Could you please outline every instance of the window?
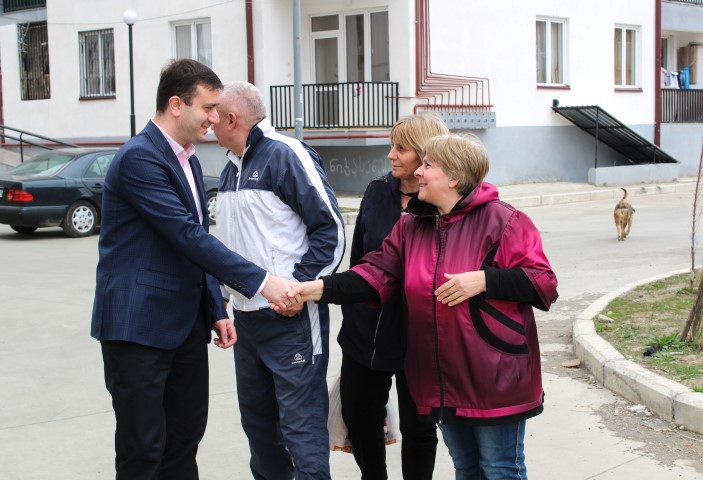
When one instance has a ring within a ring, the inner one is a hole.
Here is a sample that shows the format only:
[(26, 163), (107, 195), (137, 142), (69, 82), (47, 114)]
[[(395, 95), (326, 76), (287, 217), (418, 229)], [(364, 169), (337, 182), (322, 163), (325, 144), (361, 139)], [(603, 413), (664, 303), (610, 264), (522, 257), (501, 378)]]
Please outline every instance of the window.
[(196, 60), (212, 68), (211, 24), (209, 19), (196, 20), (176, 23), (172, 24), (173, 32), (174, 57), (177, 59), (188, 58)]
[(614, 30), (614, 83), (616, 87), (632, 87), (637, 86), (637, 30), (632, 27), (620, 27), (616, 26)]
[(17, 25), (17, 37), (20, 68), (21, 100), (34, 100), (50, 98), (49, 53), (48, 46), (47, 22), (37, 22)]
[(335, 14), (311, 18), (311, 25), (315, 79), (317, 83), (356, 82), (371, 81), (375, 82), (390, 81), (388, 11), (373, 11), (341, 15)]
[(115, 154), (113, 152), (108, 154), (101, 155), (96, 158), (84, 174), (84, 178), (103, 178), (105, 177), (110, 164)]
[(80, 58), (80, 94), (81, 98), (102, 97), (111, 97), (115, 95), (115, 77), (114, 42), (113, 29), (106, 29), (97, 31), (79, 32)]
[(667, 71), (669, 67), (669, 39), (666, 37), (661, 37), (661, 67)]
[(565, 21), (553, 19), (537, 19), (536, 24), (536, 83), (544, 85), (562, 85), (566, 84), (565, 75)]

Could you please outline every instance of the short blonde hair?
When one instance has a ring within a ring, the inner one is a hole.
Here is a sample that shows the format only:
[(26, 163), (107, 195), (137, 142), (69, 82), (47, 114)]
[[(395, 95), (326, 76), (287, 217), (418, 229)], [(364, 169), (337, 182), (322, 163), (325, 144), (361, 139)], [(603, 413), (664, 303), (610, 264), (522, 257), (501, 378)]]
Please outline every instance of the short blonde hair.
[(430, 138), (425, 145), (425, 156), (429, 158), (452, 179), (458, 180), (457, 192), (463, 196), (469, 193), (482, 182), (489, 170), (489, 161), (487, 151), (478, 137), (472, 134), (448, 134)]
[(449, 129), (438, 114), (432, 112), (428, 112), (417, 115), (410, 115), (403, 117), (396, 122), (392, 128), (390, 134), (390, 140), (392, 144), (398, 144), (415, 151), (421, 161), (425, 154), (425, 143), (432, 137), (449, 133)]

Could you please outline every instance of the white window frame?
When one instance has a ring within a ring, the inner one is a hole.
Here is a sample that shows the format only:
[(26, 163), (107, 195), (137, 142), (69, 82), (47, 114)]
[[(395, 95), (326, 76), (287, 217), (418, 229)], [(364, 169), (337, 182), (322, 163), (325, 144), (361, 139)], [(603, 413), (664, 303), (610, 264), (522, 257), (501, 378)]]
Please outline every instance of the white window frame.
[[(536, 58), (535, 80), (538, 86), (565, 86), (569, 84), (568, 67), (569, 36), (567, 19), (538, 16), (535, 22), (535, 40), (537, 37), (537, 22), (545, 22), (545, 82), (539, 82), (537, 78), (537, 60)], [(561, 25), (562, 40), (561, 45), (561, 56), (559, 59), (561, 66), (561, 72), (562, 80), (558, 81), (552, 78), (552, 59), (553, 55), (552, 44), (552, 24), (557, 24)], [(537, 47), (535, 41), (535, 49)]]
[[(213, 58), (210, 58), (208, 63), (207, 61), (203, 62), (198, 58), (199, 44), (198, 46), (197, 26), (200, 25), (206, 24), (210, 25), (210, 57), (212, 57), (213, 50), (212, 45), (212, 24), (210, 18), (200, 18), (198, 19), (186, 20), (171, 22), (172, 48), (172, 54), (174, 59), (183, 58), (189, 58), (195, 60), (200, 61), (212, 69)], [(182, 27), (185, 26), (190, 26), (190, 44), (191, 50), (187, 56), (179, 55), (178, 48), (177, 27)]]
[[(114, 97), (116, 93), (115, 64), (114, 51), (114, 30), (113, 28), (99, 30), (78, 32), (79, 36), (80, 90), (80, 98), (91, 98)], [(88, 91), (88, 80), (89, 68), (85, 43), (86, 39), (90, 36), (98, 38), (98, 65), (99, 91), (95, 92)], [(112, 34), (112, 45), (111, 58), (105, 58), (105, 34)]]
[[(639, 26), (619, 24), (615, 24), (614, 29), (613, 46), (614, 50), (613, 65), (613, 76), (615, 89), (633, 89), (640, 88), (641, 74), (640, 70), (641, 66), (641, 35)], [(628, 66), (626, 35), (628, 31), (634, 32), (634, 51), (632, 60), (635, 65)], [(622, 63), (619, 78), (615, 78), (616, 74), (616, 54), (615, 50), (617, 46), (615, 38), (619, 35), (620, 39), (620, 58)], [(634, 77), (630, 83), (627, 83), (627, 70), (631, 70)]]
[[(311, 78), (315, 79), (315, 40), (325, 38), (337, 38), (338, 72), (339, 83), (348, 82), (347, 71), (347, 59), (346, 48), (347, 44), (346, 31), (346, 21), (347, 17), (352, 16), (363, 15), (364, 21), (364, 78), (358, 81), (371, 81), (372, 75), (371, 14), (382, 12), (388, 12), (387, 8), (374, 8), (353, 11), (337, 12), (330, 12), (322, 14), (311, 15), (308, 24), (311, 34), (311, 50), (310, 54), (311, 62)], [(332, 30), (312, 32), (312, 18), (338, 15), (338, 30)]]

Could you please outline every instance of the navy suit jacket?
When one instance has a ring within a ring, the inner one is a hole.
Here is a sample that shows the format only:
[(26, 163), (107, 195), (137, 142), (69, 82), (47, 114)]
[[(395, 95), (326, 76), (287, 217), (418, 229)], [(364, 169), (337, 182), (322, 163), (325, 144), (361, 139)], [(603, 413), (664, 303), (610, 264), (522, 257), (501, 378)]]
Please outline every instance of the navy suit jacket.
[[(208, 233), (208, 219), (206, 213), (201, 223), (198, 218), (197, 208), (183, 169), (169, 144), (157, 126), (150, 121), (144, 130), (124, 145), (114, 158), (105, 179), (95, 296), (90, 335), (100, 340), (122, 340), (170, 350), (181, 345), (192, 330), (202, 303), (210, 323), (227, 317), (219, 286), (222, 281), (251, 299), (263, 282), (266, 272), (230, 250)], [(190, 161), (202, 208), (206, 206), (201, 166), (194, 155)]]

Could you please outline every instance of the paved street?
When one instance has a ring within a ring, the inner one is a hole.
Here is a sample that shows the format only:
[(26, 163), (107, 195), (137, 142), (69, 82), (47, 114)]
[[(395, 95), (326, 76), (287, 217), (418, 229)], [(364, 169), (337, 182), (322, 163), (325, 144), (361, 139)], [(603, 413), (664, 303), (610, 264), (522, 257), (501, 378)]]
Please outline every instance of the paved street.
[[(89, 336), (98, 237), (68, 240), (60, 229), (43, 229), (30, 236), (21, 236), (0, 224), (0, 479), (6, 480), (93, 480), (114, 478), (112, 440), (114, 419), (103, 380), (99, 344)], [(642, 444), (616, 435), (597, 413), (603, 406), (622, 400), (603, 388), (580, 380), (558, 365), (570, 357), (571, 319), (598, 297), (632, 282), (690, 266), (691, 193), (672, 193), (634, 197), (635, 217), (630, 239), (617, 243), (611, 212), (616, 201), (602, 200), (524, 208), (542, 232), (545, 248), (560, 282), (560, 298), (551, 311), (538, 317), (544, 365), (546, 406), (544, 414), (528, 422), (526, 445), (528, 471), (532, 480), (703, 479), (703, 475), (687, 464), (662, 465), (641, 450)], [(203, 480), (249, 479), (248, 447), (239, 422), (231, 352), (211, 348), (211, 416), (198, 458)], [(331, 452), (333, 479), (360, 478), (351, 454)], [(453, 478), (452, 464), (441, 441), (434, 478), (442, 480)], [(388, 447), (389, 478), (400, 479), (400, 446)], [(339, 348), (333, 338), (329, 378), (338, 372), (341, 359)], [(338, 307), (334, 307), (332, 331), (335, 336), (341, 320)]]

